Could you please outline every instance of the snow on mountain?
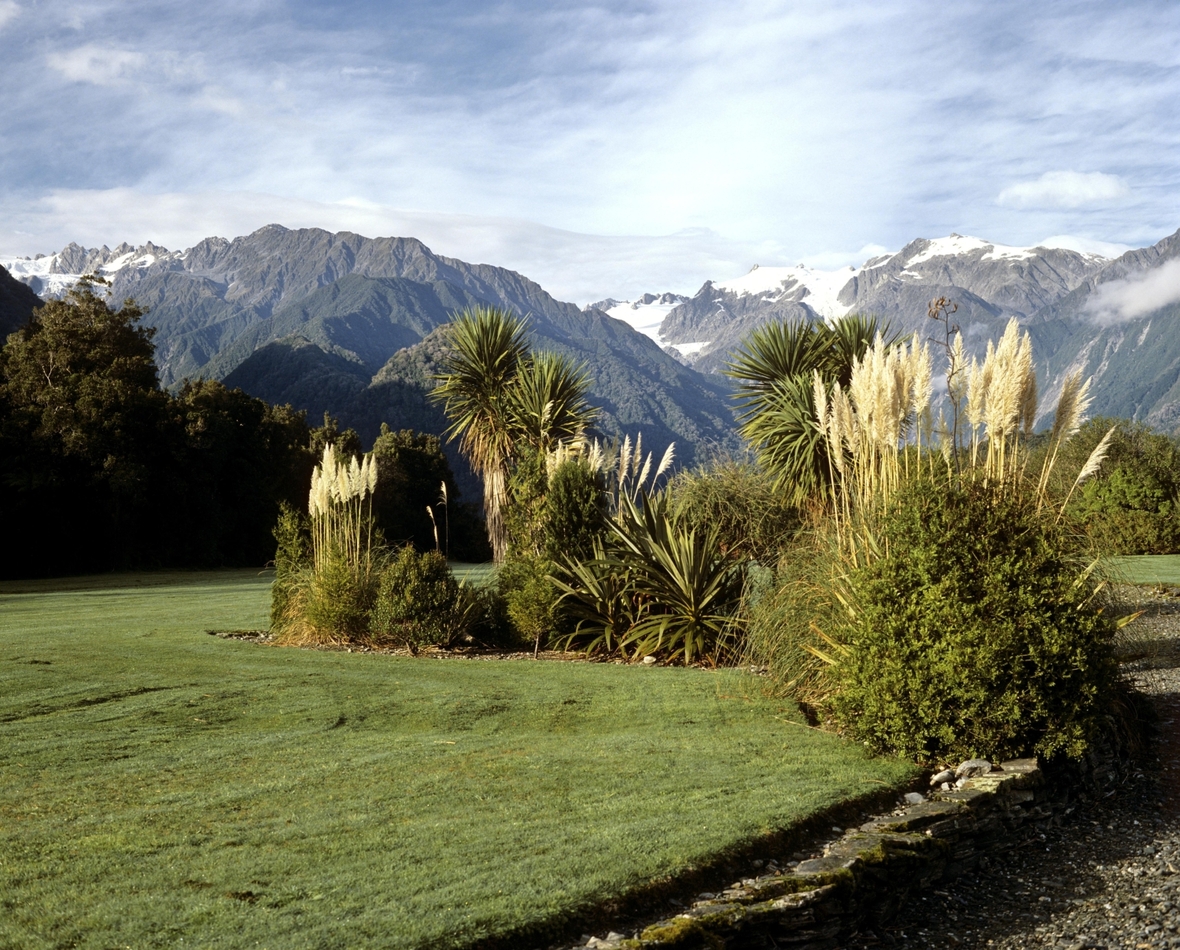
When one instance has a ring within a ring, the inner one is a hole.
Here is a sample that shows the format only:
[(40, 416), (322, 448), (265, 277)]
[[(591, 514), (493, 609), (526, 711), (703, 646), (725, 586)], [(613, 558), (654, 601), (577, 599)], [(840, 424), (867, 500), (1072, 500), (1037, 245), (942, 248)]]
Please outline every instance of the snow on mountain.
[[(804, 303), (819, 315), (830, 320), (844, 316), (854, 307), (855, 301), (841, 302), (839, 298), (851, 280), (865, 272), (891, 265), (899, 279), (922, 280), (928, 277), (913, 268), (939, 258), (972, 256), (979, 252), (980, 261), (1024, 261), (1040, 256), (1047, 249), (1057, 248), (1075, 250), (1073, 243), (1063, 239), (1047, 241), (1037, 246), (1023, 247), (996, 244), (979, 238), (952, 233), (946, 237), (914, 242), (905, 249), (912, 251), (905, 259), (900, 258), (902, 251), (877, 256), (856, 267), (849, 266), (828, 271), (801, 264), (791, 267), (754, 267), (744, 276), (713, 283), (713, 290), (740, 296), (758, 295), (770, 300), (790, 300)], [(1107, 261), (1110, 257), (1091, 251), (1082, 255), (1096, 263)]]
[(837, 318), (847, 313), (850, 306), (839, 303), (838, 296), (845, 285), (859, 272), (850, 266), (833, 271), (824, 271), (800, 264), (793, 267), (761, 267), (757, 264), (744, 276), (713, 284), (714, 289), (739, 295), (761, 295), (769, 299), (776, 299), (786, 296), (799, 300), (806, 299), (807, 305), (825, 318)]
[(180, 256), (149, 242), (145, 246), (133, 247), (125, 243), (119, 245), (113, 250), (105, 246), (95, 249), (87, 249), (72, 243), (56, 254), (6, 259), (0, 259), (0, 265), (9, 271), (14, 278), (25, 284), (42, 298), (59, 298), (72, 288), (84, 274), (97, 274), (110, 278), (126, 268), (143, 270), (160, 260)]
[(588, 305), (588, 309), (599, 309), (616, 319), (626, 323), (639, 332), (649, 337), (662, 347), (672, 349), (681, 356), (691, 356), (707, 346), (709, 341), (672, 344), (665, 342), (660, 335), (660, 327), (669, 313), (678, 306), (691, 299), (685, 296), (669, 293), (658, 295), (647, 293), (635, 301), (620, 301), (610, 298)]

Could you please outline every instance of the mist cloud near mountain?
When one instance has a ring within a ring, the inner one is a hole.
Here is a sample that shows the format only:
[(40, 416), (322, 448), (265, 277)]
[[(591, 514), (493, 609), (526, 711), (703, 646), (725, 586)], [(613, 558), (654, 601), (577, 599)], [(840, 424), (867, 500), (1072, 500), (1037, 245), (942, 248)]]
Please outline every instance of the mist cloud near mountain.
[(1091, 296), (1085, 308), (1087, 313), (1096, 324), (1107, 326), (1132, 320), (1174, 303), (1180, 302), (1180, 258), (1166, 262), (1157, 268), (1128, 277), (1099, 285)]

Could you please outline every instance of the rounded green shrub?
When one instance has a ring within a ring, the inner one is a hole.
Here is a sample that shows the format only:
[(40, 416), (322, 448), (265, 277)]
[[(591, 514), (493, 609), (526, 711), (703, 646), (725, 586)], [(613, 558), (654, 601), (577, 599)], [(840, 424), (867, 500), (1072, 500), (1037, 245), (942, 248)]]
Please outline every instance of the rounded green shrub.
[(1109, 706), (1117, 675), (1112, 651), (1113, 623), (1096, 602), (1097, 591), (1082, 567), (1069, 557), (1068, 540), (1055, 524), (1024, 501), (975, 484), (962, 489), (919, 480), (897, 494), (879, 527), (880, 558), (848, 575), (850, 620), (843, 630), (833, 672), (838, 689), (829, 701), (830, 711), (846, 731), (875, 749), (929, 762), (948, 762), (980, 755), (996, 760), (1028, 753), (1083, 755)]
[(449, 642), (456, 627), (456, 607), (459, 585), (452, 575), (444, 556), (435, 550), (419, 554), (409, 545), (401, 548), (381, 571), (375, 604), (372, 609), (370, 632), (374, 639), (404, 643), (414, 654), (424, 646), (439, 645)]
[(352, 642), (363, 640), (368, 633), (370, 612), (373, 607), (376, 590), (375, 579), (368, 572), (358, 571), (341, 552), (333, 550), (323, 561), (319, 570), (306, 569), (302, 571), (287, 604), (287, 614), (301, 615), (302, 626), (309, 629), (300, 636), (292, 631), (294, 640), (316, 640), (320, 642)]

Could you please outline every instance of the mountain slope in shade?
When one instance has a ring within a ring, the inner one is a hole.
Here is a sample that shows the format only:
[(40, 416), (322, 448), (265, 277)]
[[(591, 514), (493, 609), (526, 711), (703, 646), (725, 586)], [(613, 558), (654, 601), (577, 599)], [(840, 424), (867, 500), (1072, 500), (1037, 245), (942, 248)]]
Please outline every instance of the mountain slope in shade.
[(425, 283), (399, 278), (367, 278), (352, 273), (277, 311), (270, 319), (260, 321), (245, 331), (207, 363), (202, 374), (222, 379), (259, 348), (272, 341), (296, 334), (364, 367), (371, 376), (398, 350), (415, 344), (434, 329), (451, 320), (454, 312), (485, 302), (445, 281)]
[(1039, 311), (1029, 326), (1039, 353), (1046, 354), (1038, 363), (1047, 367), (1045, 387), (1054, 399), (1067, 373), (1078, 368), (1093, 379), (1093, 414), (1135, 418), (1164, 431), (1180, 433), (1180, 230), (1150, 247), (1129, 251), (1108, 264), (1061, 299)]
[(318, 229), (291, 230), (271, 224), (251, 234), (231, 240), (213, 236), (180, 253), (149, 244), (135, 249), (125, 244), (115, 248), (85, 249), (73, 243), (54, 256), (7, 261), (31, 288), (58, 297), (83, 273), (98, 272), (112, 281), (111, 296), (115, 301), (131, 297), (151, 309), (146, 322), (158, 329), (156, 340), (163, 384), (170, 387), (186, 376), (202, 375), (203, 366), (252, 327), (347, 275), (375, 278), (402, 278), (424, 284), (445, 283), (481, 301), (502, 306), (521, 314), (566, 315), (579, 312), (575, 304), (557, 301), (533, 281), (506, 269), (442, 257), (414, 238), (368, 238), (348, 232), (333, 233)]
[(0, 266), (0, 346), (8, 335), (26, 324), (36, 308), (40, 306), (43, 302), (28, 286), (17, 280), (4, 268)]

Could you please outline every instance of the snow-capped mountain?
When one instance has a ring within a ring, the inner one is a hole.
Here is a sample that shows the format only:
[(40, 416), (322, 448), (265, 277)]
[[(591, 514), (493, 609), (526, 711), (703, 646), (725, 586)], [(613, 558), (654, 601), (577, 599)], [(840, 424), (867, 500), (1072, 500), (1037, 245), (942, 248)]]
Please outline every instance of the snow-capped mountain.
[(660, 328), (668, 314), (678, 306), (689, 301), (689, 297), (668, 292), (659, 295), (647, 293), (634, 301), (621, 301), (610, 298), (587, 305), (585, 311), (599, 310), (627, 324), (680, 357), (689, 357), (705, 344), (691, 343), (669, 344), (660, 336)]
[(0, 264), (15, 278), (25, 284), (42, 298), (55, 298), (63, 296), (84, 275), (96, 274), (111, 279), (125, 269), (144, 270), (159, 262), (171, 259), (179, 259), (181, 255), (150, 243), (137, 247), (122, 243), (112, 250), (106, 246), (95, 249), (87, 249), (73, 242), (56, 254), (0, 260)]
[(602, 397), (623, 425), (663, 426), (668, 439), (727, 438), (733, 427), (717, 371), (748, 331), (772, 319), (835, 320), (853, 311), (879, 316), (903, 333), (932, 334), (926, 305), (937, 296), (952, 298), (970, 351), (978, 352), (1015, 316), (1032, 334), (1045, 406), (1051, 406), (1064, 375), (1077, 366), (1094, 377), (1095, 413), (1137, 418), (1171, 431), (1180, 429), (1180, 232), (1151, 246), (1110, 257), (1051, 240), (1035, 247), (1013, 247), (961, 235), (915, 240), (899, 250), (844, 269), (758, 266), (740, 277), (706, 282), (694, 297), (648, 293), (633, 301), (606, 299), (582, 308), (555, 300), (522, 275), (488, 265), (473, 265), (434, 254), (414, 239), (377, 238), (309, 230), (292, 231), (273, 225), (233, 241), (211, 237), (180, 253), (152, 245), (86, 249), (73, 243), (54, 255), (0, 261), (17, 280), (0, 278), (0, 330), (13, 330), (36, 306), (26, 286), (45, 296), (59, 296), (83, 274), (98, 272), (112, 281), (112, 299), (132, 297), (149, 308), (163, 381), (174, 386), (185, 376), (214, 375), (271, 398), (333, 412), (343, 390), (339, 371), (327, 382), (270, 354), (276, 373), (320, 394), (318, 403), (237, 381), (237, 367), (256, 363), (281, 340), (299, 338), (320, 362), (335, 360), (350, 369), (349, 386), (363, 388), (374, 367), (473, 301), (487, 301), (533, 317), (539, 334), (598, 361), (605, 345), (619, 351), (598, 372), (602, 386), (617, 385)]
[(735, 346), (754, 327), (771, 320), (834, 320), (852, 312), (872, 313), (889, 321), (896, 329), (904, 331), (921, 329), (929, 300), (944, 295), (959, 303), (957, 318), (971, 341), (991, 337), (1012, 315), (1024, 320), (1040, 309), (1059, 300), (1109, 263), (1109, 258), (1060, 246), (1016, 247), (996, 244), (977, 238), (953, 234), (944, 238), (915, 240), (897, 252), (876, 256), (859, 266), (827, 271), (800, 264), (793, 267), (757, 267), (743, 276), (718, 282), (708, 281), (691, 300), (672, 309), (658, 331), (664, 344), (695, 344), (694, 366), (705, 371), (716, 370)]

